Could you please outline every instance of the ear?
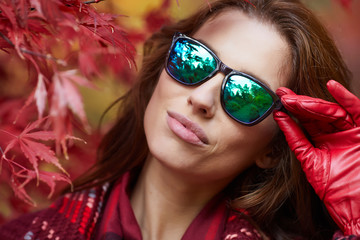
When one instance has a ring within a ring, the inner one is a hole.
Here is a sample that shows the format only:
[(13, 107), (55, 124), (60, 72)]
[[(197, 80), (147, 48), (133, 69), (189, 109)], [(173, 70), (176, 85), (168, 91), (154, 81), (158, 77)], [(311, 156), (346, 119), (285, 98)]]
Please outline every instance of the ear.
[(258, 167), (263, 169), (270, 168), (274, 167), (276, 164), (275, 157), (274, 159), (273, 153), (271, 148), (269, 148), (260, 156), (259, 157), (255, 162)]

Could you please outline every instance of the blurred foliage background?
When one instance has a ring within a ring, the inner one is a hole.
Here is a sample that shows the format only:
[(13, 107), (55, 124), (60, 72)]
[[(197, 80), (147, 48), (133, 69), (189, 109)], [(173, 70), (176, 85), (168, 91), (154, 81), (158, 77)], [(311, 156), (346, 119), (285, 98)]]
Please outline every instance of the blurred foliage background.
[[(117, 22), (127, 33), (129, 39), (136, 48), (136, 55), (137, 69), (133, 67), (127, 71), (117, 74), (106, 72), (106, 66), (100, 66), (105, 73), (102, 79), (94, 82), (99, 89), (80, 88), (84, 101), (85, 110), (90, 124), (93, 129), (97, 129), (100, 117), (107, 107), (130, 87), (137, 70), (141, 65), (142, 42), (164, 24), (183, 18), (191, 14), (201, 5), (208, 4), (206, 0), (105, 0), (92, 5), (100, 12), (118, 14)], [(349, 1), (341, 0), (303, 0), (309, 7), (313, 9), (331, 33), (353, 75), (352, 87), (355, 93), (360, 97), (360, 17), (358, 13), (360, 9), (360, 0)], [(45, 207), (54, 199), (47, 199), (48, 187), (42, 184), (38, 186), (34, 183), (28, 189), (29, 194), (37, 203), (37, 207), (32, 207), (15, 197), (11, 188), (8, 184), (6, 172), (2, 171), (0, 177), (0, 223), (26, 212)], [(71, 180), (85, 171), (94, 162), (96, 151), (96, 146), (102, 133), (107, 130), (116, 113), (116, 107), (105, 116), (100, 133), (95, 130), (91, 136), (81, 131), (75, 134), (85, 139), (88, 143), (84, 149), (83, 143), (75, 143), (73, 148), (69, 148), (70, 160), (60, 159), (63, 166), (70, 174)], [(27, 87), (28, 73), (28, 66), (18, 58), (11, 58), (7, 53), (0, 52), (0, 77), (2, 78), (6, 75), (8, 81), (1, 81), (0, 97), (14, 98), (26, 95), (32, 90)], [(57, 171), (52, 166), (46, 165), (42, 167), (50, 171)], [(56, 189), (60, 191), (64, 184), (59, 184)], [(27, 111), (36, 111), (31, 108)], [(59, 51), (61, 52), (61, 45)]]

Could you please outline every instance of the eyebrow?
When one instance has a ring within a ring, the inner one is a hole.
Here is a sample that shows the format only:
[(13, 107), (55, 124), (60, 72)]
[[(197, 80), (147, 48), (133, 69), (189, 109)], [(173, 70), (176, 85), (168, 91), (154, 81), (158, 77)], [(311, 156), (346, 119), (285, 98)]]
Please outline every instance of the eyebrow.
[[(234, 70), (240, 72), (244, 73), (253, 77), (261, 82), (265, 85), (270, 89), (271, 89), (270, 84), (269, 86), (268, 82), (263, 79), (259, 77), (255, 74), (252, 72), (246, 71), (242, 71), (235, 69), (234, 69), (230, 67), (224, 63), (225, 65)], [(198, 41), (204, 45), (212, 51), (217, 57), (221, 62), (223, 62), (218, 55), (219, 55), (218, 51), (217, 51), (207, 44), (204, 40), (191, 37), (192, 38)]]

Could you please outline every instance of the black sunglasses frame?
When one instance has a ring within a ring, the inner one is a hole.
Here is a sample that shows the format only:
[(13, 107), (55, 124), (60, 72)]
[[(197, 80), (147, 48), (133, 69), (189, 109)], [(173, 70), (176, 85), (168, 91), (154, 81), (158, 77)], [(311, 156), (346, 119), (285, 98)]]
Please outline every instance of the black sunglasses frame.
[[(280, 110), (282, 107), (281, 101), (277, 95), (263, 83), (250, 75), (233, 69), (224, 64), (214, 52), (204, 44), (197, 40), (187, 36), (184, 34), (177, 32), (173, 35), (172, 43), (166, 57), (165, 65), (165, 69), (169, 76), (170, 76), (175, 80), (183, 85), (192, 86), (200, 85), (201, 84), (213, 77), (216, 73), (220, 72), (224, 73), (225, 76), (222, 83), (221, 90), (221, 94), (220, 98), (222, 107), (224, 110), (231, 118), (240, 123), (247, 126), (251, 126), (255, 125), (259, 123), (269, 115), (274, 110)], [(272, 98), (273, 102), (271, 106), (262, 116), (250, 123), (244, 122), (237, 119), (226, 109), (224, 99), (224, 89), (227, 82), (229, 78), (234, 75), (238, 75), (247, 78), (256, 83), (266, 90)], [(195, 44), (199, 45), (209, 52), (216, 61), (216, 68), (208, 76), (201, 80), (195, 83), (189, 83), (179, 80), (174, 76), (170, 72), (168, 67), (169, 59), (170, 54), (175, 44), (179, 39), (185, 39), (195, 43)]]

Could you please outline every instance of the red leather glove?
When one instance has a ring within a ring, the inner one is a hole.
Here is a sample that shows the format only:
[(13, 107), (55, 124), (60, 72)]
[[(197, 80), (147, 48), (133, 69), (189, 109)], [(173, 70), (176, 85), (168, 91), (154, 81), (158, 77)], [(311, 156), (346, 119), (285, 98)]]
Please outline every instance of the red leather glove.
[(287, 88), (280, 88), (275, 92), (279, 95), (284, 106), (294, 117), (296, 117), (311, 137), (311, 141), (307, 139), (303, 132), (296, 122), (285, 113), (280, 111), (274, 112), (274, 118), (285, 135), (288, 143), (297, 158), (301, 163), (302, 168), (306, 175), (307, 179), (314, 189), (317, 194), (323, 201), (333, 219), (341, 229), (345, 235), (360, 235), (360, 100), (341, 85), (335, 81), (331, 80), (327, 85), (329, 91), (339, 104), (333, 103), (320, 99), (297, 95)]

